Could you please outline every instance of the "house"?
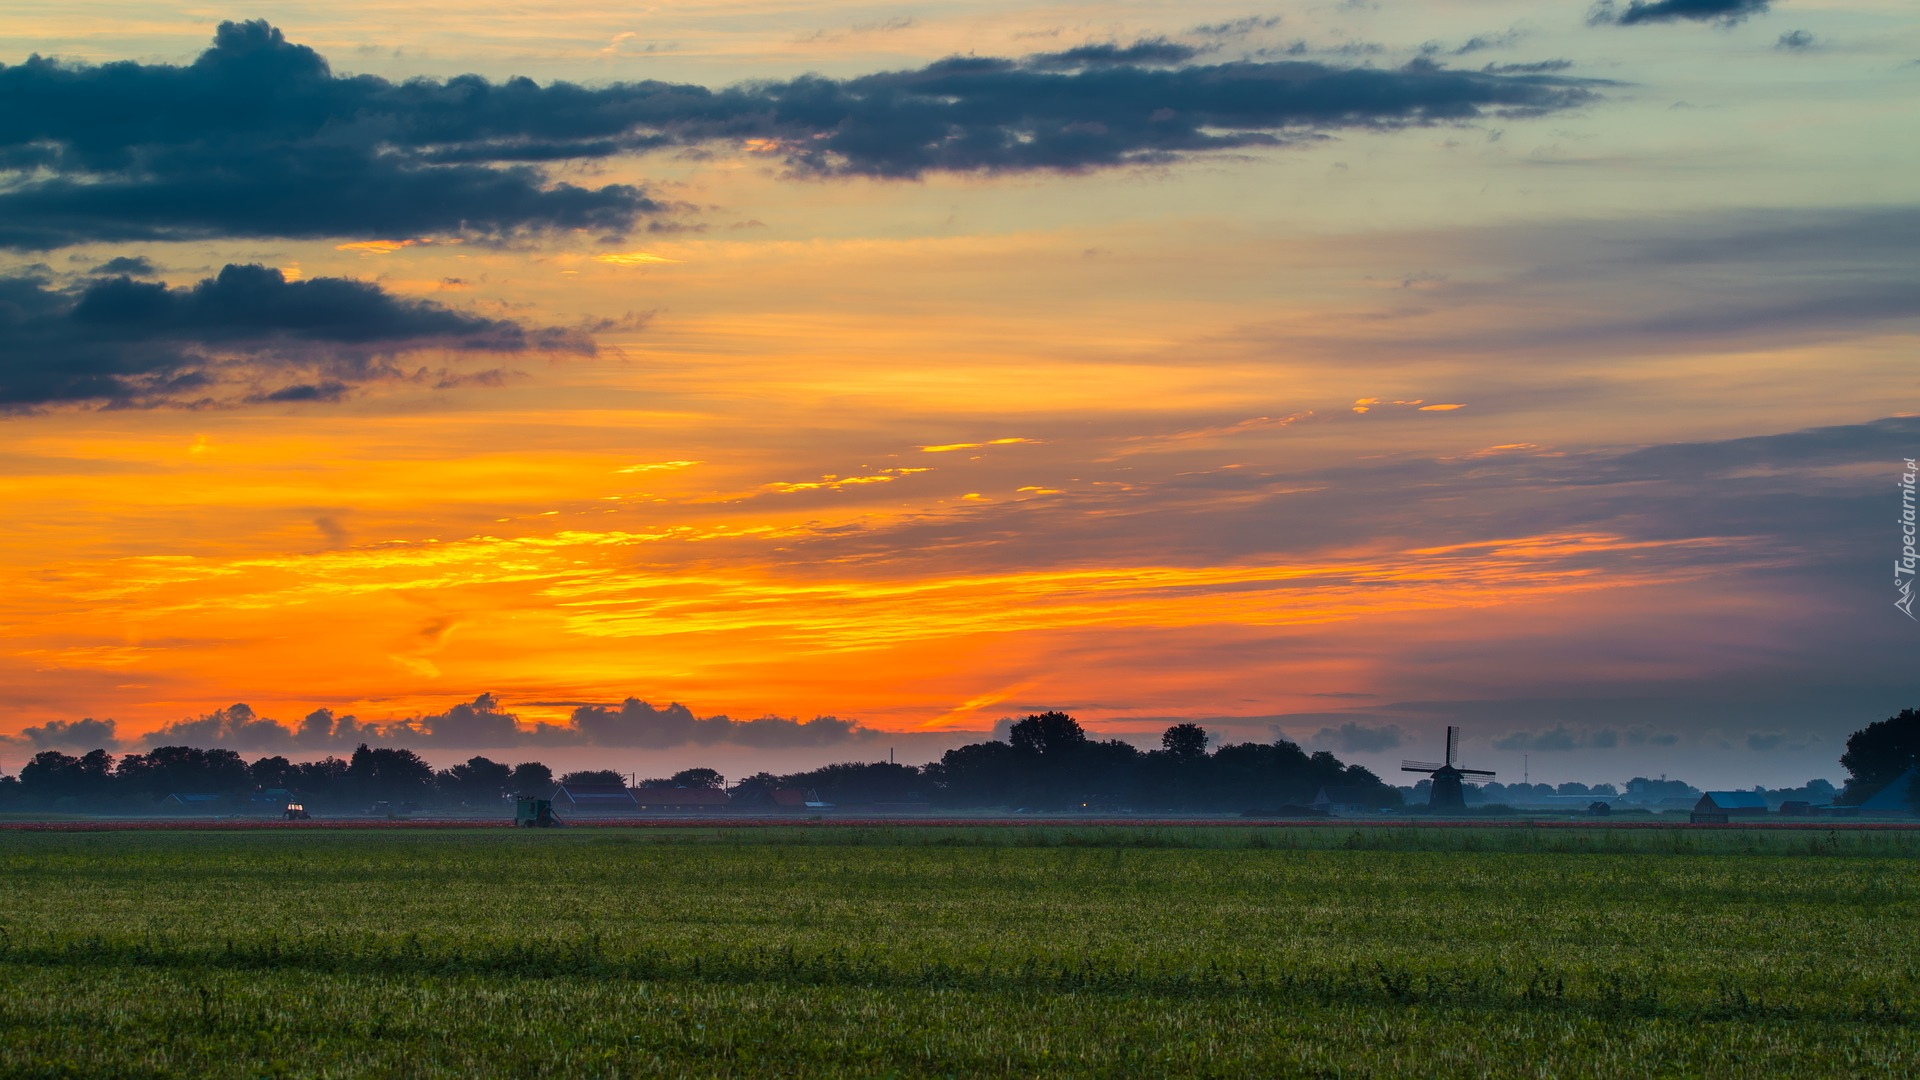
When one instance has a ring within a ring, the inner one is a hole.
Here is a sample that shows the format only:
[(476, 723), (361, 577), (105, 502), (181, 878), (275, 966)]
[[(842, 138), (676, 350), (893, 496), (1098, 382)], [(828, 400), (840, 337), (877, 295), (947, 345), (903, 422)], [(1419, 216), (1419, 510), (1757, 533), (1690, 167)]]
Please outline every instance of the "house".
[(804, 789), (792, 787), (771, 789), (767, 794), (767, 809), (798, 811), (812, 809), (833, 809), (837, 804), (824, 800), (815, 789)]
[(632, 793), (624, 784), (562, 784), (554, 792), (551, 800), (554, 812), (591, 813), (631, 813), (640, 808)]
[(1920, 769), (1910, 768), (1859, 805), (1859, 810), (1866, 813), (1908, 813), (1914, 809), (1914, 796), (1920, 793), (1914, 790), (1915, 779), (1920, 776)]
[(223, 795), (208, 793), (173, 793), (161, 800), (159, 805), (163, 810), (171, 812), (213, 812), (220, 809), (224, 801)]
[(1767, 813), (1768, 807), (1764, 795), (1755, 791), (1710, 791), (1703, 794), (1693, 807), (1690, 818), (1691, 823), (1727, 823), (1730, 818), (1763, 815)]
[(249, 803), (257, 810), (263, 810), (277, 814), (282, 813), (293, 800), (292, 791), (282, 788), (271, 788), (254, 793), (249, 799)]
[(1346, 786), (1323, 786), (1310, 805), (1314, 810), (1330, 814), (1363, 814), (1379, 810), (1379, 798), (1370, 789)]
[(728, 808), (732, 803), (726, 791), (718, 788), (696, 787), (641, 787), (632, 790), (632, 795), (639, 808), (647, 810), (719, 810)]

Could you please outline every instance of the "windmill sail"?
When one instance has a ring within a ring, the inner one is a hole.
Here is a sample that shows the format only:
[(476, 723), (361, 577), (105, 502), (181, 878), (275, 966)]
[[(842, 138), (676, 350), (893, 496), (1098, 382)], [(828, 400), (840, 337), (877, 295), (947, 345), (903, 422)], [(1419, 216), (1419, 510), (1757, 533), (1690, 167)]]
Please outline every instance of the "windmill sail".
[(1458, 763), (1460, 727), (1448, 725), (1446, 734), (1443, 763), (1403, 759), (1402, 771), (1429, 774), (1432, 778), (1429, 805), (1436, 809), (1465, 809), (1463, 781), (1470, 779), (1477, 782), (1493, 779), (1496, 774), (1490, 770), (1461, 768)]

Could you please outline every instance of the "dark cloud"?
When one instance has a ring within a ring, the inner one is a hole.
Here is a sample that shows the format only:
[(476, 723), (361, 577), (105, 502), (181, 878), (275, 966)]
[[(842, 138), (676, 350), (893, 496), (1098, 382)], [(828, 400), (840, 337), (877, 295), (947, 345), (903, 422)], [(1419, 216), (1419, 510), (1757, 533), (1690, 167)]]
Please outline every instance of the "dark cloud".
[(1120, 65), (1168, 66), (1184, 63), (1199, 55), (1202, 50), (1162, 38), (1142, 39), (1126, 47), (1111, 43), (1086, 45), (1055, 53), (1037, 54), (1026, 59), (1025, 66), (1037, 69), (1068, 69)]
[(573, 733), (550, 725), (537, 725), (530, 731), (521, 728), (514, 714), (503, 709), (495, 695), (483, 693), (470, 702), (458, 703), (441, 713), (424, 715), (386, 725), (379, 736), (388, 743), (416, 746), (504, 747), (533, 742), (578, 742)]
[(1802, 51), (1815, 48), (1817, 44), (1816, 36), (1805, 30), (1793, 30), (1780, 35), (1776, 43), (1776, 49), (1788, 51)]
[[(468, 702), (460, 702), (441, 712), (376, 724), (317, 708), (291, 728), (239, 704), (164, 726), (144, 740), (148, 745), (183, 745), (257, 752), (350, 750), (359, 744), (420, 747), (499, 748), (530, 746), (588, 746), (648, 749), (720, 745), (766, 749), (795, 749), (838, 746), (872, 741), (879, 734), (854, 722), (826, 716), (807, 721), (776, 717), (737, 721), (723, 715), (701, 718), (679, 702), (658, 708), (632, 697), (616, 705), (577, 704), (568, 723), (524, 725), (492, 694), (482, 694)], [(87, 720), (26, 729), (19, 740), (40, 748), (44, 746), (111, 746), (113, 723)]]
[(1305, 61), (1245, 62), (1167, 68), (1122, 64), (1090, 66), (1071, 73), (1031, 70), (1006, 60), (954, 57), (915, 71), (880, 74), (838, 82), (814, 77), (757, 87), (754, 92), (773, 108), (773, 129), (813, 133), (788, 145), (786, 161), (800, 173), (913, 178), (930, 171), (1003, 172), (1050, 169), (1062, 171), (1170, 161), (1193, 153), (1276, 145), (1336, 128), (1381, 128), (1550, 111), (1589, 101), (1593, 91), (1563, 79), (1456, 71), (1422, 60), (1394, 70), (1340, 67)]
[(677, 702), (660, 709), (637, 699), (630, 698), (618, 706), (583, 705), (575, 708), (571, 718), (573, 727), (586, 739), (598, 744), (634, 747), (661, 748), (696, 742), (703, 722), (694, 716), (689, 709)]
[[(1476, 35), (1450, 51), (1450, 55), (1461, 56), (1484, 50), (1509, 48), (1518, 43), (1524, 35), (1516, 28), (1497, 34)], [(1438, 45), (1430, 47), (1437, 51)]]
[(353, 715), (338, 716), (329, 709), (321, 708), (308, 713), (294, 730), (294, 743), (304, 749), (349, 749), (363, 742), (378, 744), (386, 741), (385, 731), (377, 724), (360, 722)]
[(1731, 25), (1768, 10), (1771, 0), (1632, 0), (1623, 10), (1610, 0), (1604, 0), (1592, 12), (1591, 21), (1595, 23), (1611, 23), (1621, 25), (1679, 21), (1714, 22)]
[(116, 721), (109, 719), (104, 721), (86, 718), (75, 721), (50, 721), (42, 725), (24, 727), (17, 737), (0, 737), (0, 741), (28, 747), (35, 751), (54, 749), (67, 750), (117, 749), (121, 744), (116, 735)]
[(529, 228), (619, 229), (658, 207), (638, 189), (620, 184), (591, 189), (552, 182), (534, 167), (461, 164), (458, 154), (437, 164), (432, 152), (499, 143), (493, 162), (540, 160), (547, 133), (569, 145), (586, 138), (575, 110), (592, 107), (577, 88), (559, 84), (543, 90), (521, 79), (496, 86), (476, 78), (394, 84), (372, 77), (335, 78), (322, 57), (262, 22), (221, 23), (212, 46), (191, 65), (69, 65), (38, 57), (0, 71), (0, 165), (25, 178), (0, 195), (0, 245), (43, 249), (87, 238), (114, 241), (232, 235), (303, 237), (360, 234), (399, 236), (455, 232), (501, 237)]
[(330, 547), (341, 548), (348, 546), (351, 541), (351, 532), (333, 515), (318, 515), (313, 520), (313, 524), (326, 540)]
[(674, 702), (662, 710), (632, 697), (616, 707), (582, 706), (573, 710), (571, 725), (584, 741), (594, 745), (639, 748), (664, 748), (693, 744), (726, 744), (763, 748), (793, 748), (822, 746), (861, 740), (870, 734), (856, 723), (831, 717), (819, 717), (810, 721), (773, 717), (739, 721), (722, 716), (698, 719), (684, 706)]
[(1402, 745), (1405, 740), (1404, 732), (1397, 725), (1370, 726), (1347, 720), (1336, 727), (1326, 727), (1319, 730), (1312, 739), (1315, 744), (1334, 747), (1339, 753), (1379, 753)]
[(305, 716), (300, 723), (290, 728), (270, 718), (260, 716), (246, 703), (237, 704), (163, 726), (140, 740), (145, 746), (182, 745), (203, 748), (223, 748), (255, 753), (286, 753), (298, 750), (311, 751), (349, 750), (362, 743), (387, 744), (387, 730), (376, 724), (363, 724), (352, 716), (336, 716), (330, 709), (316, 709)]
[(217, 276), (180, 288), (121, 275), (62, 291), (35, 277), (0, 278), (0, 408), (26, 408), (57, 403), (94, 402), (123, 407), (231, 401), (323, 401), (336, 399), (360, 384), (404, 375), (392, 362), (397, 354), (429, 349), (462, 352), (517, 353), (538, 350), (592, 353), (592, 342), (582, 334), (469, 315), (430, 302), (401, 299), (370, 283), (333, 277), (288, 282), (279, 270), (255, 265), (227, 265)]
[(116, 256), (92, 268), (90, 273), (97, 275), (143, 277), (150, 277), (155, 275), (157, 271), (152, 261), (143, 256)]
[(632, 185), (581, 187), (552, 180), (544, 165), (712, 142), (745, 142), (804, 175), (913, 178), (930, 171), (1075, 170), (1169, 160), (1201, 152), (1278, 144), (1335, 129), (1393, 127), (1565, 109), (1593, 99), (1589, 85), (1539, 74), (1453, 71), (1424, 61), (1394, 71), (1307, 62), (1189, 64), (1199, 49), (1162, 39), (1084, 47), (1027, 59), (951, 58), (921, 68), (841, 80), (812, 76), (723, 89), (650, 81), (597, 87), (465, 76), (394, 83), (371, 76), (335, 77), (324, 59), (263, 22), (221, 23), (213, 45), (191, 65), (67, 64), (38, 57), (0, 70), (0, 166), (14, 181), (0, 190), (0, 246), (39, 250), (87, 240), (132, 241), (222, 236), (467, 235), (491, 239), (556, 228), (616, 234), (668, 209)]
[(1192, 33), (1210, 37), (1240, 37), (1277, 27), (1284, 20), (1280, 15), (1252, 16), (1219, 23), (1201, 25), (1193, 28)]
[(1564, 59), (1553, 59), (1544, 61), (1522, 63), (1490, 64), (1481, 70), (1489, 74), (1547, 74), (1566, 70), (1572, 66), (1572, 61)]
[(207, 748), (220, 747), (239, 751), (276, 752), (292, 749), (298, 745), (294, 733), (272, 720), (260, 717), (245, 703), (238, 703), (191, 719), (185, 719), (164, 726), (146, 738), (149, 745), (183, 745)]

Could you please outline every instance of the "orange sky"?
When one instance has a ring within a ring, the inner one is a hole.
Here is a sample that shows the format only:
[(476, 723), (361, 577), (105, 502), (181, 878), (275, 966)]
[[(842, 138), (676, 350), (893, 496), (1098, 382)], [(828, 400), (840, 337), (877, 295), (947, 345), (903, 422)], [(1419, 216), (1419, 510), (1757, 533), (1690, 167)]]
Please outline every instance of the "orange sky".
[[(1603, 101), (1561, 116), (1347, 133), (1317, 143), (1104, 171), (839, 180), (793, 179), (750, 145), (598, 162), (561, 175), (592, 185), (636, 179), (683, 205), (686, 229), (619, 239), (563, 231), (505, 245), (395, 234), (83, 245), (10, 255), (10, 273), (73, 275), (113, 254), (139, 253), (182, 286), (233, 262), (280, 267), (290, 281), (344, 276), (464, 311), (591, 334), (595, 355), (423, 353), (338, 402), (137, 409), (53, 404), (0, 417), (0, 672), (16, 759), (57, 723), (112, 717), (123, 742), (240, 700), (287, 725), (317, 706), (381, 723), (432, 714), (489, 691), (526, 722), (564, 723), (572, 702), (683, 701), (702, 716), (836, 716), (878, 731), (922, 732), (924, 755), (1012, 714), (1059, 706), (1112, 733), (1149, 735), (1174, 718), (1199, 718), (1233, 737), (1302, 739), (1378, 766), (1460, 721), (1482, 760), (1513, 758), (1556, 726), (1587, 733), (1593, 757), (1533, 755), (1534, 771), (1596, 781), (1677, 761), (1773, 784), (1828, 773), (1845, 733), (1913, 695), (1915, 637), (1880, 586), (1896, 446), (1915, 452), (1914, 309), (1856, 297), (1913, 270), (1910, 192), (1913, 100), (1851, 73), (1920, 39), (1909, 12), (1860, 2), (1714, 28), (1595, 29), (1547, 4), (1436, 5), (1415, 24), (1286, 8), (1287, 39), (1379, 42), (1382, 68), (1416, 56), (1424, 43), (1520, 29), (1473, 64), (1573, 57), (1579, 74), (1611, 80)], [(702, 81), (899, 69), (972, 48), (992, 55), (1186, 33), (1216, 12), (951, 4), (915, 9), (654, 8), (628, 31), (618, 12), (569, 9), (538, 36), (505, 15), (348, 5), (258, 10), (348, 71)], [(84, 4), (0, 16), (1, 55), (190, 60), (212, 29), (197, 12)], [(1772, 43), (1796, 19), (1851, 56), (1784, 56)], [(1332, 741), (1342, 721), (1384, 733), (1371, 750)], [(1764, 89), (1783, 70), (1805, 84), (1797, 106)], [(421, 368), (499, 375), (443, 388)], [(871, 741), (807, 751), (820, 759), (875, 753)]]

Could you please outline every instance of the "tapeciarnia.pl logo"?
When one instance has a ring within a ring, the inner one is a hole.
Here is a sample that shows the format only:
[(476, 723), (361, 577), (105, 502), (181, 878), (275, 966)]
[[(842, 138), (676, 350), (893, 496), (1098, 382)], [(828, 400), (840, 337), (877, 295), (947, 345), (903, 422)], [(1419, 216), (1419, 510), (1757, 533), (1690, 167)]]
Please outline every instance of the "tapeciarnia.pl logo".
[(1901, 556), (1895, 562), (1896, 607), (1911, 619), (1920, 620), (1913, 612), (1913, 588), (1916, 571), (1916, 473), (1920, 473), (1914, 458), (1904, 459), (1904, 471), (1901, 476), (1900, 485), (1902, 505), (1900, 520), (1902, 539)]

